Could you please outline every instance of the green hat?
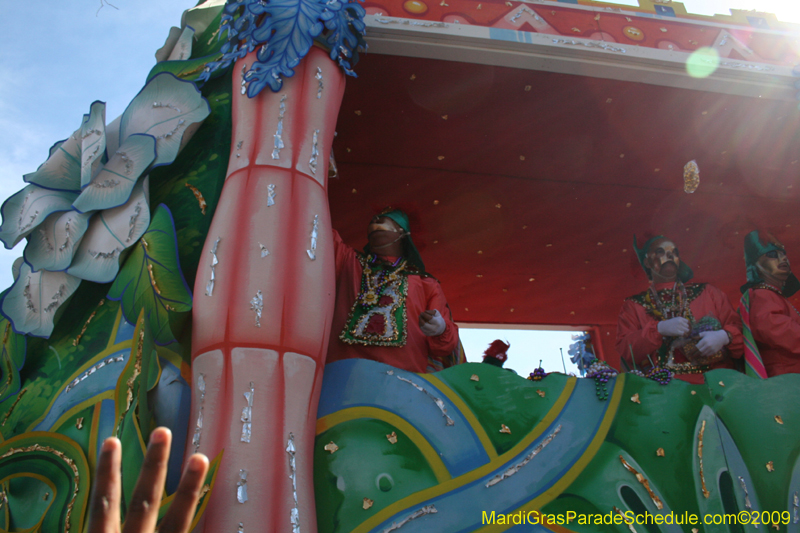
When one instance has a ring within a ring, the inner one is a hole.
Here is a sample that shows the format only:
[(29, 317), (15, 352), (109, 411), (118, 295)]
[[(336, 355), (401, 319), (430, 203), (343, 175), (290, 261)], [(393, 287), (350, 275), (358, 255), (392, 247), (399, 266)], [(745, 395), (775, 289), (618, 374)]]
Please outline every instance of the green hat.
[[(407, 214), (401, 210), (397, 209), (380, 213), (380, 216), (389, 218), (399, 225), (406, 235), (403, 244), (403, 255), (407, 260), (409, 265), (415, 266), (421, 275), (426, 273), (424, 264), (418, 251), (411, 238), (409, 218)], [(367, 244), (364, 249), (365, 253), (370, 253), (369, 244)]]
[[(637, 248), (637, 240), (636, 235), (634, 235), (633, 246), (635, 252), (642, 267), (649, 278), (652, 279), (651, 270), (645, 266), (645, 259), (650, 246), (657, 240), (665, 237), (662, 235), (658, 235), (647, 240), (641, 248)], [(693, 276), (693, 270), (682, 260), (681, 260), (678, 268), (677, 277), (681, 282), (688, 282)]]
[[(774, 251), (780, 251), (785, 253), (785, 247), (771, 236), (767, 243), (763, 243), (759, 235), (759, 231), (753, 231), (745, 236), (744, 247), (744, 256), (746, 268), (747, 283), (740, 287), (742, 294), (750, 288), (764, 281), (761, 277), (757, 264), (760, 257), (769, 252)], [(792, 272), (787, 280), (785, 284), (782, 292), (785, 297), (789, 297), (796, 293), (800, 288), (800, 282)]]

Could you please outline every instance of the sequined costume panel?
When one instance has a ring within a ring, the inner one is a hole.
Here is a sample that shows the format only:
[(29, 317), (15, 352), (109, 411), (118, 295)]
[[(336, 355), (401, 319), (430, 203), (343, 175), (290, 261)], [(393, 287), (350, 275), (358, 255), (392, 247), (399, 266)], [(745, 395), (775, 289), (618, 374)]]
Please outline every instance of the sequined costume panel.
[[(334, 238), (336, 261), (336, 300), (327, 360), (327, 363), (350, 358), (362, 358), (381, 362), (410, 371), (423, 373), (427, 371), (428, 357), (441, 358), (450, 355), (458, 344), (458, 328), (452, 320), (446, 299), (440, 285), (436, 279), (417, 275), (408, 275), (405, 302), (407, 319), (405, 347), (348, 344), (340, 340), (340, 335), (345, 326), (354, 303), (358, 297), (362, 281), (363, 268), (356, 251), (344, 243), (338, 233), (334, 231)], [(439, 310), (446, 323), (446, 329), (440, 336), (428, 337), (421, 331), (418, 322), (419, 316), (424, 310)]]
[[(657, 329), (659, 321), (643, 302), (645, 292), (625, 300), (619, 315), (617, 328), (616, 349), (620, 356), (633, 369), (631, 349), (636, 359), (636, 367), (641, 368), (649, 366), (648, 354), (655, 362), (657, 353), (663, 342), (663, 338)], [(734, 309), (727, 295), (712, 285), (704, 284), (686, 284), (690, 314), (697, 319), (710, 315), (718, 319), (724, 330), (730, 334), (732, 340), (727, 346), (732, 358), (740, 358), (743, 354), (743, 343), (740, 318)], [(678, 374), (678, 378), (691, 383), (703, 383), (703, 376), (699, 374)], [(723, 368), (735, 368), (734, 361), (730, 359), (725, 359), (711, 365), (710, 369)], [(661, 294), (664, 289), (672, 289), (673, 283), (656, 284), (656, 290)], [(686, 359), (676, 357), (676, 363), (685, 363)]]
[(750, 327), (769, 377), (789, 373), (800, 373), (800, 315), (786, 298), (772, 290), (755, 288), (751, 290), (750, 317)]

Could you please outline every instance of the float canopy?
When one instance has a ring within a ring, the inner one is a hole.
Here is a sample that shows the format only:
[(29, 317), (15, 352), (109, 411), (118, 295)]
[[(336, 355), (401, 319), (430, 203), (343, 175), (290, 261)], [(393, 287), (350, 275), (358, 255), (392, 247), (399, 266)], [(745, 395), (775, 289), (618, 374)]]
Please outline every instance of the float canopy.
[[(390, 204), (412, 212), (412, 231), (429, 271), (441, 281), (455, 319), (460, 322), (598, 327), (606, 358), (614, 365), (618, 360), (613, 348), (617, 317), (623, 298), (646, 289), (647, 281), (632, 248), (633, 232), (643, 238), (662, 233), (674, 239), (696, 273), (693, 281), (714, 283), (738, 304), (738, 288), (745, 280), (743, 237), (757, 227), (769, 229), (785, 244), (790, 258), (800, 258), (800, 222), (797, 218), (800, 190), (800, 116), (796, 100), (752, 97), (569, 74), (430, 59), (368, 54), (360, 61), (357, 79), (348, 79), (334, 146), (340, 176), (329, 185), (333, 223), (347, 242), (359, 248), (364, 245), (366, 225), (372, 214)], [(683, 166), (693, 159), (699, 165), (700, 185), (692, 195), (684, 192)]]

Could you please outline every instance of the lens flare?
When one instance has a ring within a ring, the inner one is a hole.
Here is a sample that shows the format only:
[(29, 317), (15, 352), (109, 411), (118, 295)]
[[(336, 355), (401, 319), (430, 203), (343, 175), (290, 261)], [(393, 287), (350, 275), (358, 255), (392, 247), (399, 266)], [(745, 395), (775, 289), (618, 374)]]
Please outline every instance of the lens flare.
[(686, 63), (686, 68), (687, 72), (691, 77), (698, 78), (705, 78), (711, 75), (719, 67), (720, 59), (717, 50), (709, 47), (703, 47), (698, 49), (689, 56)]

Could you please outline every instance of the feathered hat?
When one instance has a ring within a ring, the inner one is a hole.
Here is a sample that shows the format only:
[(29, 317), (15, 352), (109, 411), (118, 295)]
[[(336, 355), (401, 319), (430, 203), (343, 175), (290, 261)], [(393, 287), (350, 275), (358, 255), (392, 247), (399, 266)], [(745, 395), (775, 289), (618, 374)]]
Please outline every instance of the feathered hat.
[[(637, 248), (637, 240), (636, 235), (634, 235), (633, 242), (633, 247), (638, 259), (648, 278), (652, 279), (651, 269), (645, 266), (645, 260), (650, 247), (656, 240), (665, 238), (663, 235), (658, 235), (647, 240), (641, 248)], [(677, 279), (684, 283), (689, 281), (693, 276), (693, 271), (681, 258), (677, 274)]]
[(498, 340), (493, 341), (485, 351), (483, 357), (483, 362), (494, 365), (495, 366), (502, 367), (507, 359), (507, 352), (510, 347), (510, 343), (506, 343), (498, 339)]
[[(744, 256), (746, 268), (747, 283), (740, 287), (741, 292), (743, 293), (752, 287), (764, 281), (757, 266), (758, 258), (771, 251), (780, 251), (785, 253), (785, 249), (783, 245), (769, 233), (766, 233), (767, 241), (762, 241), (758, 230), (751, 232), (745, 236), (744, 245)], [(800, 282), (796, 276), (792, 273), (787, 280), (782, 291), (783, 295), (788, 298), (800, 290)]]

